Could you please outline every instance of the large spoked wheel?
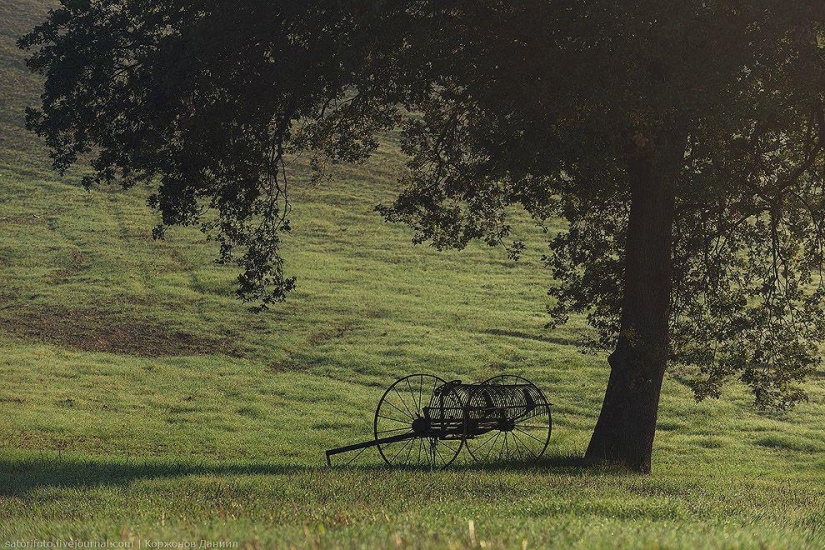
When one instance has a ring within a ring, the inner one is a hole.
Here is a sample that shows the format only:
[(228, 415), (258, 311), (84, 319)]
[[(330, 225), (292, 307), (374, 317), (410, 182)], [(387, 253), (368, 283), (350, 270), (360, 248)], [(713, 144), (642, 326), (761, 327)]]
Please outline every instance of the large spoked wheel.
[[(429, 415), (425, 415), (424, 408), (428, 407), (436, 389), (444, 385), (445, 381), (438, 377), (426, 374), (414, 374), (399, 379), (388, 388), (380, 400), (375, 413), (374, 432), (379, 452), (389, 466), (443, 468), (454, 462), (459, 453), (463, 442), (461, 436), (445, 437), (433, 428)], [(398, 436), (396, 441), (381, 443), (379, 440)]]
[[(474, 460), (488, 462), (508, 462), (517, 460), (528, 464), (536, 462), (546, 450), (552, 430), (551, 407), (541, 390), (531, 382), (523, 377), (512, 375), (499, 375), (487, 380), (475, 388), (469, 399), (469, 409), (466, 413), (465, 444)], [(526, 409), (505, 407), (503, 412), (495, 407), (494, 400), (495, 389), (486, 390), (489, 386), (522, 386), (528, 395), (525, 400), (532, 404)], [(489, 430), (479, 430), (478, 426), (486, 426)]]

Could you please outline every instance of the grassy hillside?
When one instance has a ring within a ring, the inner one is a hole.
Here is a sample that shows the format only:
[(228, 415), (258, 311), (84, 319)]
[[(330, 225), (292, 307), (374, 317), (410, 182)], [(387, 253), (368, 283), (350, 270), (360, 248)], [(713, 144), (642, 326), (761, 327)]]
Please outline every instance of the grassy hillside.
[[(0, 430), (0, 540), (234, 541), (249, 547), (638, 547), (825, 548), (825, 371), (809, 384), (810, 402), (783, 416), (756, 414), (744, 389), (734, 386), (724, 399), (696, 404), (688, 390), (672, 378), (666, 379), (654, 456), (654, 474), (643, 477), (577, 467), (595, 422), (608, 373), (604, 355), (580, 355), (575, 344), (587, 331), (580, 319), (558, 331), (545, 330), (546, 288), (553, 283), (539, 261), (545, 244), (529, 223), (519, 229), (531, 245), (521, 262), (508, 262), (503, 251), (477, 245), (461, 252), (442, 253), (409, 244), (409, 230), (381, 222), (372, 207), (393, 197), (403, 160), (388, 143), (367, 166), (339, 168), (330, 182), (314, 185), (298, 170), (293, 234), (288, 240), (288, 268), (300, 285), (288, 302), (263, 315), (250, 314), (233, 296), (234, 269), (214, 264), (215, 248), (196, 230), (174, 229), (162, 243), (151, 240), (155, 216), (145, 205), (147, 190), (79, 189), (75, 177), (55, 178), (40, 144), (22, 129), (22, 107), (36, 100), (38, 80), (26, 72), (13, 40), (44, 15), (50, 2), (9, 0), (0, 4)], [(356, 468), (330, 469), (323, 466), (323, 449), (369, 438), (374, 408), (385, 387), (402, 374), (422, 371), (471, 381), (502, 372), (523, 374), (539, 383), (553, 403), (554, 428), (547, 459), (537, 468), (465, 466), (446, 472), (395, 471), (381, 467), (377, 453), (367, 453)]]

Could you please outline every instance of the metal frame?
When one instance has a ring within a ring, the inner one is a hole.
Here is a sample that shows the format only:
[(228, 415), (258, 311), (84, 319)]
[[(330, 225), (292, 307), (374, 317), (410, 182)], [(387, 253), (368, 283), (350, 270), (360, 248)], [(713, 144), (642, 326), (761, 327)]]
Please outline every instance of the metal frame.
[(466, 384), (458, 380), (447, 382), (434, 375), (420, 373), (403, 377), (395, 381), (382, 395), (375, 412), (373, 440), (327, 450), (326, 459), (329, 466), (333, 455), (359, 450), (347, 463), (353, 462), (366, 448), (377, 447), (383, 460), (390, 466), (425, 466), (431, 468), (445, 468), (454, 462), (465, 445), (474, 461), (511, 461), (515, 459), (530, 462), (538, 460), (546, 450), (552, 430), (551, 405), (538, 387), (527, 379), (512, 375), (499, 375), (480, 383)]

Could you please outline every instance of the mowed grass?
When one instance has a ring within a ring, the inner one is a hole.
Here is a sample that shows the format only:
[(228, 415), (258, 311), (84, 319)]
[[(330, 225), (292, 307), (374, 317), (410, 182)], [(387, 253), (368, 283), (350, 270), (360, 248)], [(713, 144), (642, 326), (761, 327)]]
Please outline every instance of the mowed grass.
[[(233, 297), (234, 268), (215, 265), (216, 248), (195, 229), (173, 229), (165, 242), (150, 238), (156, 217), (145, 205), (147, 190), (79, 189), (74, 174), (61, 181), (49, 172), (41, 144), (21, 128), (22, 107), (36, 99), (38, 80), (26, 73), (12, 40), (44, 15), (49, 2), (11, 0), (0, 5), (0, 397), (0, 541), (54, 540), (147, 542), (229, 541), (241, 547), (578, 548), (825, 548), (825, 371), (807, 385), (811, 401), (784, 415), (757, 415), (744, 388), (733, 386), (723, 399), (696, 404), (689, 390), (670, 376), (665, 383), (651, 476), (583, 468), (579, 463), (597, 416), (608, 372), (604, 354), (581, 355), (577, 343), (590, 334), (580, 318), (555, 332), (545, 328), (546, 289), (553, 283), (539, 259), (545, 248), (542, 234), (523, 219), (516, 230), (529, 244), (522, 261), (510, 262), (502, 251), (475, 244), (464, 251), (440, 253), (411, 245), (409, 229), (383, 223), (372, 208), (393, 198), (404, 161), (388, 141), (367, 166), (336, 168), (332, 181), (311, 185), (300, 160), (296, 162), (294, 234), (287, 238), (288, 270), (300, 284), (288, 302), (256, 316)], [(393, 379), (412, 372), (429, 372), (448, 379), (478, 380), (501, 372), (522, 374), (535, 381), (553, 402), (553, 434), (546, 459), (535, 468), (511, 464), (462, 464), (445, 472), (401, 471), (383, 467), (376, 452), (367, 452), (353, 467), (325, 467), (324, 449), (370, 438), (375, 405)]]

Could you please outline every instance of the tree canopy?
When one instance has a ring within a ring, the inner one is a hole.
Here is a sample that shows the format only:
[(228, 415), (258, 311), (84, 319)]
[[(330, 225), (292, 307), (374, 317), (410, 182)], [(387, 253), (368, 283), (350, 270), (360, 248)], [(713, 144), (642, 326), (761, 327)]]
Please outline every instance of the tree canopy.
[(88, 155), (95, 173), (85, 183), (158, 181), (149, 203), (161, 212), (162, 225), (199, 224), (220, 243), (220, 259), (240, 264), (239, 296), (262, 307), (284, 298), (296, 282), (285, 274), (279, 250), (282, 235), (290, 230), (287, 158), (301, 149), (336, 162), (361, 162), (375, 149), (379, 131), (402, 127), (401, 149), (410, 156), (405, 189), (393, 204), (379, 207), (386, 219), (411, 225), (415, 241), (460, 248), (474, 239), (507, 246), (517, 256), (521, 245), (509, 241), (508, 205), (521, 205), (539, 222), (562, 216), (569, 229), (551, 240), (546, 260), (559, 282), (552, 318), (561, 323), (572, 312), (586, 313), (605, 345), (613, 345), (609, 391), (587, 456), (648, 470), (662, 376), (667, 361), (692, 366), (696, 397), (717, 396), (724, 381), (736, 376), (751, 386), (758, 406), (784, 408), (805, 397), (797, 383), (813, 370), (823, 336), (823, 224), (825, 4), (816, 0), (689, 0), (677, 3), (606, 0), (412, 0), (227, 1), (222, 0), (66, 0), (19, 43), (31, 52), (28, 65), (46, 76), (42, 107), (28, 112), (28, 125), (48, 141), (57, 171)]

